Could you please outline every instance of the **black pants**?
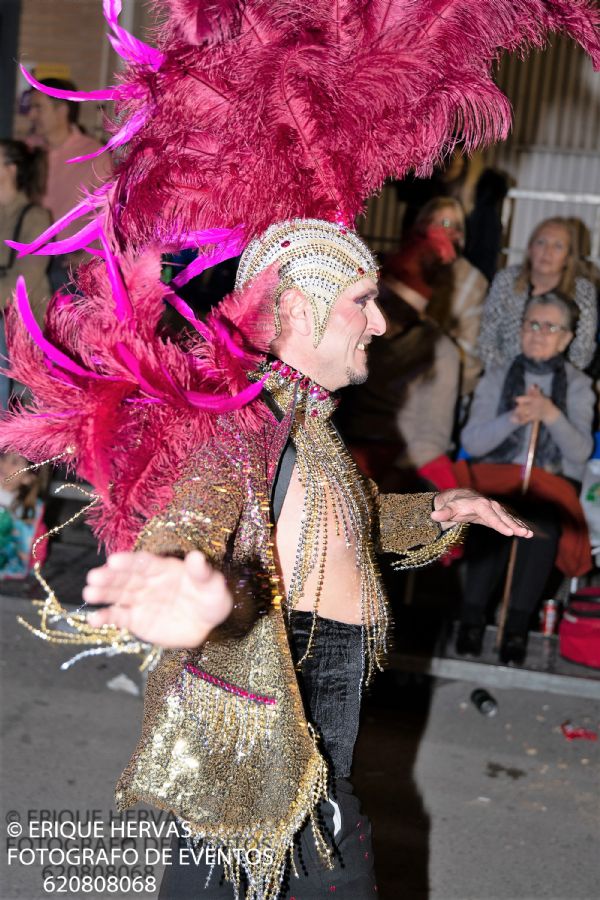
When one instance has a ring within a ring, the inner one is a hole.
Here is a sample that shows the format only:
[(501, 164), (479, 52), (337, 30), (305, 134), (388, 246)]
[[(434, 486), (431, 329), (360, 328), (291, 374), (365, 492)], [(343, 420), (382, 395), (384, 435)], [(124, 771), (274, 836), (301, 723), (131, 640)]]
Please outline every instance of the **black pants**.
[[(330, 895), (339, 900), (373, 900), (377, 895), (374, 871), (370, 822), (360, 812), (360, 805), (347, 779), (337, 779), (334, 783), (333, 802), (321, 803), (320, 816), (323, 831), (334, 850), (335, 866), (333, 870), (326, 869), (316, 849), (311, 826), (307, 824), (298, 836), (294, 856), (298, 877), (289, 871), (278, 900), (321, 900)], [(234, 892), (232, 885), (224, 879), (222, 866), (215, 865), (211, 874), (209, 865), (202, 860), (198, 865), (182, 864), (180, 860), (190, 860), (185, 838), (174, 838), (172, 846), (173, 865), (166, 867), (160, 889), (159, 900), (233, 900)], [(243, 887), (240, 893), (240, 900), (247, 896)]]
[[(506, 628), (508, 632), (526, 633), (530, 619), (540, 600), (544, 587), (553, 567), (560, 535), (560, 523), (556, 506), (537, 502), (533, 506), (530, 498), (525, 501), (521, 496), (502, 499), (531, 524), (535, 533), (532, 539), (519, 539)], [(461, 612), (461, 623), (468, 625), (485, 625), (487, 611), (492, 599), (501, 590), (506, 574), (512, 539), (480, 526), (470, 526), (465, 549), (465, 554), (467, 565), (465, 590)]]

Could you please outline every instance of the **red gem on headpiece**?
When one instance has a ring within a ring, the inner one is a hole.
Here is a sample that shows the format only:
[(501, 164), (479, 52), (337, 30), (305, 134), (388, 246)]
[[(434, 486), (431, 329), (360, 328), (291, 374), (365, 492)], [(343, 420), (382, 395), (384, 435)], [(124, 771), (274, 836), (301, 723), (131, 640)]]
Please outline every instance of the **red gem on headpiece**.
[(286, 377), (290, 374), (291, 370), (290, 366), (286, 364), (281, 368), (280, 373), (281, 377)]
[(291, 242), (288, 240), (286, 240), (281, 242), (281, 247), (285, 247), (283, 248), (290, 246)]
[(281, 367), (283, 362), (279, 359), (275, 359), (273, 362), (271, 367), (273, 371), (278, 371)]
[(365, 271), (362, 267), (358, 267), (357, 271), (360, 276), (365, 275)]
[(308, 388), (311, 383), (309, 378), (305, 377), (300, 381), (300, 388), (304, 390)]

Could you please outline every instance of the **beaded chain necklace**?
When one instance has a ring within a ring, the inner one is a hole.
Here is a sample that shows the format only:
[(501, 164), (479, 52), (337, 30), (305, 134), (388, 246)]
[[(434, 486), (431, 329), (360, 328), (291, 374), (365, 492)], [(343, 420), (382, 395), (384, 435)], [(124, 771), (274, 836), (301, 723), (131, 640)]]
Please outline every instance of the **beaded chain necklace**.
[(338, 536), (342, 536), (349, 550), (354, 543), (356, 563), (361, 575), (360, 599), (363, 641), (363, 684), (368, 686), (376, 670), (381, 669), (386, 649), (386, 638), (389, 616), (371, 538), (374, 500), (367, 481), (360, 473), (330, 419), (338, 401), (325, 389), (280, 360), (263, 363), (255, 377), (267, 377), (264, 387), (284, 414), (293, 407), (294, 413), (290, 436), (295, 447), (299, 481), (304, 489), (300, 534), (285, 606), (288, 617), (302, 597), (309, 575), (317, 570), (317, 581), (312, 608), (312, 624), (306, 652), (297, 665), (298, 669), (311, 652), (316, 631), (328, 548), (330, 513)]

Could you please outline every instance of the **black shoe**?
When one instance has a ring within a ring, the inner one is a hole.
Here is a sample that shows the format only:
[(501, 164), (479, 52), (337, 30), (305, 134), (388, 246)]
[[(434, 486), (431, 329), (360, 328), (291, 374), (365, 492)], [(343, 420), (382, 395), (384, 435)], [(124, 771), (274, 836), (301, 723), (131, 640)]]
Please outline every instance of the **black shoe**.
[(499, 654), (500, 660), (503, 664), (513, 663), (516, 665), (522, 665), (526, 659), (527, 639), (527, 635), (520, 633), (507, 634), (501, 645)]
[(484, 626), (477, 626), (460, 624), (458, 631), (456, 642), (456, 652), (460, 655), (480, 656), (482, 652), (483, 639), (485, 630)]

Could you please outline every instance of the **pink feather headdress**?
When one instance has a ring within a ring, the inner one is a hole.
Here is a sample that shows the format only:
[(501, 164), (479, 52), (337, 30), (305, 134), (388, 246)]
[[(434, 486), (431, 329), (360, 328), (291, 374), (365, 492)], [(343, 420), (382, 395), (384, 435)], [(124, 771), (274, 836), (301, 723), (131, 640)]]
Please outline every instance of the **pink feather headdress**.
[(133, 121), (147, 109), (148, 117), (132, 139), (116, 177), (111, 212), (118, 241), (143, 245), (152, 240), (167, 242), (180, 230), (244, 224), (249, 239), (275, 222), (297, 217), (354, 220), (368, 198), (391, 176), (400, 178), (410, 171), (425, 175), (460, 139), (467, 151), (507, 136), (511, 118), (510, 104), (492, 80), (491, 71), (500, 51), (542, 45), (548, 30), (563, 30), (581, 42), (600, 67), (599, 13), (597, 3), (580, 0), (315, 0), (307, 3), (296, 0), (203, 0), (166, 0), (171, 19), (158, 40), (164, 63), (157, 69), (131, 67), (119, 88), (118, 121)]

